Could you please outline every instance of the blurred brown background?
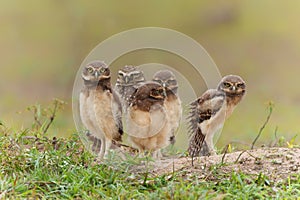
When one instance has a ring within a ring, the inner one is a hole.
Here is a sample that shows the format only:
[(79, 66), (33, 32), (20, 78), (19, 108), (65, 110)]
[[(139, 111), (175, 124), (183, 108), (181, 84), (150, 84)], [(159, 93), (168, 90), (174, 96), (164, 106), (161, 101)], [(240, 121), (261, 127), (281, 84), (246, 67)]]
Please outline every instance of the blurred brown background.
[[(69, 0), (61, 1), (54, 0), (34, 1), (0, 0), (0, 51), (1, 55), (0, 90), (0, 120), (14, 127), (30, 127), (33, 118), (28, 112), (17, 113), (25, 110), (26, 106), (38, 103), (46, 105), (55, 97), (68, 101), (65, 111), (60, 113), (53, 126), (50, 134), (63, 136), (68, 135), (75, 131), (72, 115), (71, 102), (72, 89), (75, 75), (82, 61), (95, 46), (112, 35), (133, 28), (151, 26), (165, 27), (179, 31), (191, 37), (203, 45), (216, 63), (222, 75), (231, 74), (238, 74), (246, 80), (248, 88), (248, 92), (244, 101), (240, 104), (226, 124), (219, 142), (220, 147), (233, 140), (249, 143), (255, 138), (268, 113), (267, 102), (272, 100), (275, 104), (275, 110), (261, 138), (258, 143), (268, 143), (275, 138), (274, 131), (278, 126), (278, 135), (289, 139), (298, 133), (300, 129), (299, 121), (300, 117), (300, 91), (298, 84), (300, 69), (300, 1), (263, 1), (259, 0), (245, 1), (170, 1), (73, 1)], [(138, 63), (149, 62), (154, 56), (144, 55), (137, 55)], [(157, 62), (164, 57), (158, 56), (153, 62)]]

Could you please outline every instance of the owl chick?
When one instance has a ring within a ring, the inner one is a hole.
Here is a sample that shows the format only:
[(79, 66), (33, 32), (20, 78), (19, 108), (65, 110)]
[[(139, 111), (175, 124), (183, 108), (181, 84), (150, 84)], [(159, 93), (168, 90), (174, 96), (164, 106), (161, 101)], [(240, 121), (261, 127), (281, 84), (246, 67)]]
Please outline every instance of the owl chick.
[(130, 103), (129, 101), (130, 97), (134, 91), (135, 91), (139, 84), (144, 83), (146, 80), (143, 73), (138, 67), (129, 65), (127, 65), (118, 71), (118, 75), (117, 80), (115, 86), (115, 91), (120, 95), (124, 109), (125, 111), (126, 109)]
[(170, 139), (171, 135), (170, 126), (167, 113), (166, 112), (166, 108), (164, 103), (166, 98), (166, 93), (164, 88), (159, 84), (155, 82), (149, 81), (139, 86), (132, 95), (130, 99), (131, 103), (127, 110), (126, 115), (126, 123), (129, 133), (128, 131), (129, 138), (134, 146), (138, 149), (140, 153), (147, 151), (153, 153), (153, 157), (157, 158), (161, 156), (160, 149), (164, 148), (170, 144)]
[(111, 145), (113, 140), (120, 141), (123, 133), (121, 115), (122, 117), (122, 110), (119, 98), (111, 89), (111, 81), (110, 83), (111, 76), (109, 67), (102, 61), (94, 61), (86, 65), (82, 72), (82, 76), (84, 83), (84, 87), (80, 94), (79, 102), (80, 106), (80, 116), (82, 121), (85, 128), (89, 130), (89, 138), (93, 138), (94, 146), (100, 147), (100, 150), (98, 154), (99, 159), (102, 159), (107, 153)]
[(171, 139), (170, 137), (171, 144), (175, 144), (175, 134), (180, 124), (182, 113), (181, 101), (178, 94), (178, 84), (175, 76), (171, 71), (167, 70), (161, 70), (157, 72), (154, 75), (152, 80), (162, 85), (164, 88), (166, 92), (166, 97), (165, 102), (166, 112), (167, 112), (170, 124), (171, 132)]
[(189, 119), (190, 127), (190, 137), (188, 151), (190, 156), (200, 156), (215, 155), (216, 153), (214, 147), (213, 140), (214, 134), (222, 128), (225, 121), (232, 113), (237, 104), (241, 101), (244, 96), (246, 92), (246, 87), (245, 83), (242, 78), (236, 75), (230, 75), (223, 77), (216, 89), (209, 89), (201, 96), (195, 101), (191, 103)]

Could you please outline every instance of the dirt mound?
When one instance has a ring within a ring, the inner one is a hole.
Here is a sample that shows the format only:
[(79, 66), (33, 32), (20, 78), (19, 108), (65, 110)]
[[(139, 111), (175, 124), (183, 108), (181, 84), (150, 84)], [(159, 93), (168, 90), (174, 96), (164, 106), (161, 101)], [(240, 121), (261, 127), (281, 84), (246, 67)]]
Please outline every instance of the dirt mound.
[(162, 160), (155, 162), (151, 168), (151, 173), (154, 175), (170, 174), (174, 172), (182, 173), (186, 177), (195, 175), (200, 178), (207, 179), (214, 179), (213, 169), (221, 174), (229, 174), (233, 171), (242, 172), (249, 175), (258, 175), (261, 173), (269, 177), (270, 180), (276, 181), (284, 179), (291, 175), (298, 174), (300, 173), (300, 148), (263, 148), (261, 149), (257, 149), (251, 150), (207, 157), (202, 157), (194, 158), (193, 165), (192, 164), (192, 159), (186, 157)]

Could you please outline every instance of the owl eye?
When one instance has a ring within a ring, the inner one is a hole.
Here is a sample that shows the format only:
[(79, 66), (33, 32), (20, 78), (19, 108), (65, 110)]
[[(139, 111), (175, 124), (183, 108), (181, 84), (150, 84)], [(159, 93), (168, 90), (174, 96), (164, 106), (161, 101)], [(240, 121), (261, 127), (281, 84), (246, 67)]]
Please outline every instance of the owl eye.
[(227, 82), (224, 82), (223, 85), (227, 88), (231, 87), (231, 84)]
[(94, 71), (95, 70), (91, 67), (87, 68), (87, 70), (89, 73), (93, 73)]
[(100, 71), (100, 73), (104, 73), (106, 70), (106, 68), (101, 68)]
[(153, 88), (152, 93), (154, 96), (159, 96), (160, 94), (160, 90), (154, 89)]
[(243, 88), (244, 86), (244, 84), (242, 83), (238, 83), (237, 86), (239, 88)]
[(152, 89), (150, 93), (150, 96), (156, 99), (163, 99), (165, 97), (165, 93), (163, 88), (159, 88), (161, 89)]
[(164, 95), (164, 89), (159, 89), (158, 92), (160, 95)]
[(175, 85), (176, 84), (176, 80), (169, 80), (166, 82), (170, 85)]
[(150, 93), (150, 96), (157, 96), (157, 91), (156, 90), (152, 90)]
[(133, 79), (138, 80), (138, 79), (142, 79), (143, 75), (142, 77), (142, 74), (133, 74)]
[(159, 79), (154, 79), (153, 81), (157, 82), (158, 83), (162, 84), (162, 81)]

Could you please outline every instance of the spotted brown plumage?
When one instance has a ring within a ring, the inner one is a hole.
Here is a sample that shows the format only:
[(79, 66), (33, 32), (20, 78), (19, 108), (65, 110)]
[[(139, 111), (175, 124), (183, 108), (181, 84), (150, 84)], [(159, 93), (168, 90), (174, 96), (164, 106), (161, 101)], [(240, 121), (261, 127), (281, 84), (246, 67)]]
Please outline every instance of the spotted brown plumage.
[(117, 141), (121, 141), (123, 132), (122, 121), (122, 113), (121, 104), (119, 99), (112, 89), (110, 81), (111, 77), (110, 70), (108, 66), (102, 61), (93, 61), (85, 66), (82, 72), (82, 76), (84, 83), (84, 87), (81, 92), (79, 100), (80, 108), (80, 114), (81, 120), (85, 128), (88, 129), (89, 133), (88, 137), (93, 141), (93, 145), (94, 151), (98, 153), (99, 159), (102, 159), (108, 152), (111, 146), (113, 140)]
[(178, 92), (178, 83), (176, 77), (172, 71), (168, 70), (161, 70), (156, 72), (153, 76), (152, 80), (158, 83), (163, 86), (166, 91), (167, 96), (166, 97), (165, 101), (166, 111), (167, 112), (170, 123), (171, 129), (171, 135), (170, 140), (171, 144), (174, 144), (176, 140), (175, 135), (179, 127), (182, 115), (182, 111), (181, 102)]
[(127, 110), (126, 119), (126, 123), (128, 131), (129, 138), (132, 143), (134, 147), (138, 149), (140, 153), (146, 152), (152, 152), (153, 156), (157, 158), (161, 156), (160, 150), (170, 144), (170, 127), (168, 117), (164, 103), (166, 96), (164, 88), (158, 83), (149, 81), (139, 86), (132, 95), (130, 101), (131, 102)]
[(130, 98), (132, 94), (140, 84), (145, 82), (146, 80), (143, 73), (138, 67), (130, 65), (126, 65), (121, 69), (118, 72), (117, 80), (115, 86), (115, 90), (119, 95), (121, 98), (124, 112), (126, 109), (130, 103)]
[(232, 113), (237, 104), (241, 101), (244, 96), (246, 92), (246, 87), (245, 83), (242, 78), (236, 75), (230, 75), (223, 77), (216, 89), (210, 89), (203, 93), (198, 99), (191, 103), (190, 108), (190, 113), (188, 118), (189, 122), (189, 129), (190, 135), (188, 151), (190, 156), (194, 157), (197, 156), (205, 156), (212, 155), (216, 154), (213, 142), (213, 138), (216, 132), (220, 131), (225, 121)]

